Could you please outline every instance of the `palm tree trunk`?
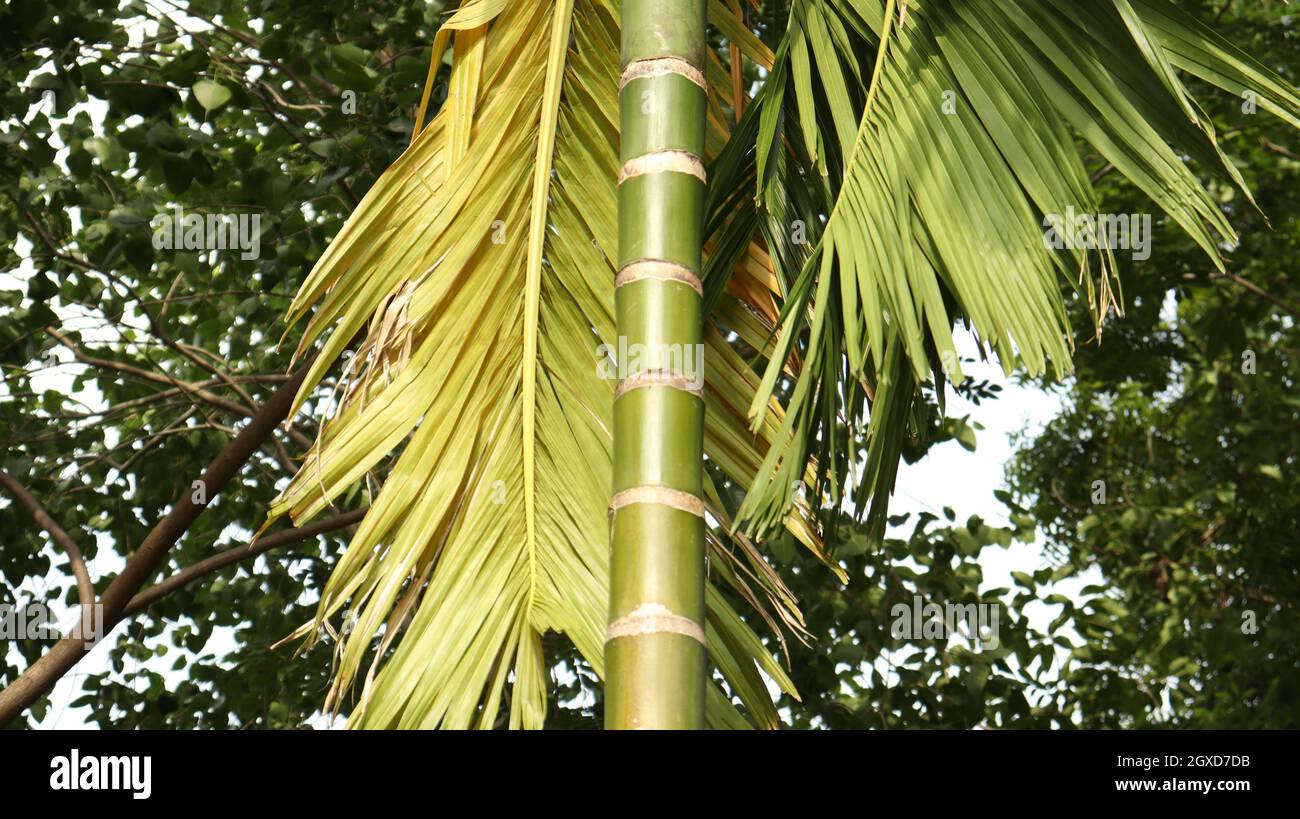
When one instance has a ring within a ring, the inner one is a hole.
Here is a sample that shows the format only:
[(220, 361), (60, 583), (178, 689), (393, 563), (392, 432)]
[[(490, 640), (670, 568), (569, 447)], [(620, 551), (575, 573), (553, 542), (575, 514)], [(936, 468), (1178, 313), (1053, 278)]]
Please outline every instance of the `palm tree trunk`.
[(704, 424), (700, 271), (704, 168), (705, 105), (705, 0), (624, 0), (622, 5), (621, 158), (619, 193), (619, 274), (616, 283), (616, 313), (621, 381), (615, 395), (610, 622), (606, 646), (606, 726), (610, 728), (703, 728), (707, 670), (704, 629), (704, 526), (701, 496)]

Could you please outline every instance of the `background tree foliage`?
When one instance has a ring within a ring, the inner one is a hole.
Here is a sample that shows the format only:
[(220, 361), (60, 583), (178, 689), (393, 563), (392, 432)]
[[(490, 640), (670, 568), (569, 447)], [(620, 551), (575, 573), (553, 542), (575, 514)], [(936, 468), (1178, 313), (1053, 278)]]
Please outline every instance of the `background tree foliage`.
[[(1223, 187), (1222, 206), (1242, 232), (1227, 278), (1210, 275), (1200, 250), (1157, 214), (1152, 258), (1121, 270), (1127, 313), (1108, 322), (1100, 346), (1082, 335), (1063, 413), (1022, 447), (1008, 473), (1008, 527), (948, 518), (894, 519), (890, 538), (875, 544), (846, 519), (831, 539), (850, 580), (844, 586), (783, 538), (768, 545), (806, 616), (809, 640), (769, 638), (773, 652), (787, 660), (803, 702), (781, 701), (790, 724), (801, 727), (1123, 726), (1156, 724), (1293, 727), (1297, 724), (1297, 510), (1296, 286), (1286, 275), (1300, 243), (1297, 145), (1285, 126), (1217, 91), (1197, 87), (1273, 229)], [(2, 11), (0, 228), (5, 254), (0, 282), (0, 432), (4, 469), (24, 482), (81, 545), (99, 587), (281, 378), (298, 331), (277, 345), (287, 302), (346, 216), (408, 141), (442, 4), (415, 2), (189, 2), (68, 2), (10, 2)], [(133, 618), (111, 649), (111, 670), (79, 681), (95, 724), (133, 727), (298, 727), (315, 715), (328, 684), (329, 645), (298, 655), (271, 646), (308, 619), (344, 539), (342, 532), (297, 543), (206, 577)], [(169, 572), (246, 541), (316, 430), (305, 412), (208, 509), (169, 556)], [(21, 507), (6, 501), (0, 511), (0, 603), (76, 598), (66, 561)], [(261, 257), (153, 249), (148, 219), (179, 204), (189, 211), (261, 213)], [(891, 608), (916, 597), (941, 602), (1000, 604), (1001, 643), (984, 650), (892, 635)], [(1294, 83), (1300, 78), (1296, 28), (1278, 7), (1238, 1), (1184, 4)], [(599, 726), (600, 688), (565, 638), (552, 635), (551, 727)], [(1037, 538), (1046, 544), (1044, 566), (1008, 588), (988, 588), (978, 561), (982, 552)], [(911, 462), (947, 439), (975, 445), (965, 421), (934, 416), (930, 441), (906, 453)], [(0, 685), (11, 680), (48, 645), (17, 640), (0, 652)], [(754, 18), (774, 45), (787, 10), (765, 2)], [(1104, 578), (1075, 597), (1061, 596), (1051, 584), (1086, 571)], [(1118, 183), (1107, 189), (1109, 211), (1141, 210), (1132, 191)], [(967, 399), (997, 402), (997, 387), (968, 382)], [(1051, 623), (1031, 624), (1029, 610), (1051, 610)], [(1093, 503), (1095, 481), (1105, 482), (1106, 503)], [(1258, 630), (1242, 634), (1247, 609)], [(367, 503), (363, 485), (348, 508)]]
[[(5, 380), (1, 426), (6, 470), (22, 479), (101, 567), (112, 571), (202, 468), (230, 440), (232, 428), (283, 379), (294, 338), (277, 348), (280, 322), (291, 295), (359, 198), (407, 143), (439, 8), (419, 3), (194, 2), (183, 9), (153, 0), (122, 5), (114, 2), (13, 3), (4, 8), (3, 191), (0, 219), (6, 254), (0, 344)], [(329, 536), (219, 574), (166, 599), (132, 622), (113, 652), (113, 672), (84, 682), (94, 721), (132, 726), (295, 726), (318, 707), (328, 671), (328, 651), (293, 659), (269, 647), (311, 616), (311, 602), (341, 541)], [(315, 431), (305, 414), (206, 513), (170, 556), (172, 570), (246, 540)], [(177, 203), (190, 212), (249, 212), (261, 214), (261, 258), (244, 261), (237, 252), (154, 251), (149, 220)], [(19, 602), (19, 584), (47, 577), (57, 556), (22, 508), (2, 509), (4, 602)], [(0, 658), (0, 680), (9, 680), (45, 647), (27, 640)], [(234, 629), (236, 652), (214, 658), (204, 650), (217, 628)], [(158, 671), (170, 643), (185, 682), (169, 685)], [(42, 597), (74, 599), (71, 587), (61, 582)], [(53, 384), (32, 377), (50, 368), (65, 377)], [(63, 325), (62, 342), (46, 330)], [(197, 387), (215, 400), (193, 397)]]

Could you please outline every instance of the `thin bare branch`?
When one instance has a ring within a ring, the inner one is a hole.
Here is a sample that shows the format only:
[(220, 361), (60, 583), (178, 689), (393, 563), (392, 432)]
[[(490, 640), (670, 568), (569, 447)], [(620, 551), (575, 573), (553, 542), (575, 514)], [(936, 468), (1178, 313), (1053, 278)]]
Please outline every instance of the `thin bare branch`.
[(135, 595), (124, 610), (123, 617), (128, 617), (151, 605), (158, 600), (200, 578), (232, 564), (251, 558), (284, 545), (308, 539), (317, 535), (344, 528), (360, 521), (369, 507), (347, 512), (300, 527), (292, 528), (263, 537), (248, 544), (231, 548), (185, 568)]
[[(121, 621), (127, 604), (154, 575), (170, 550), (199, 517), (204, 509), (273, 434), (276, 426), (285, 419), (310, 364), (306, 363), (273, 394), (235, 438), (210, 464), (199, 479), (206, 495), (200, 500), (187, 488), (165, 517), (157, 523), (132, 555), (121, 572), (108, 586), (101, 597), (102, 621), (99, 637)], [(85, 656), (91, 637), (75, 626), (72, 631), (29, 667), (0, 693), (0, 727), (8, 724), (34, 703)]]
[(75, 542), (67, 533), (48, 513), (37, 499), (20, 483), (4, 470), (0, 470), (0, 485), (24, 507), (28, 510), (38, 525), (42, 527), (68, 556), (78, 589), (80, 603), (84, 607), (92, 606), (95, 601), (94, 587), (83, 556)]

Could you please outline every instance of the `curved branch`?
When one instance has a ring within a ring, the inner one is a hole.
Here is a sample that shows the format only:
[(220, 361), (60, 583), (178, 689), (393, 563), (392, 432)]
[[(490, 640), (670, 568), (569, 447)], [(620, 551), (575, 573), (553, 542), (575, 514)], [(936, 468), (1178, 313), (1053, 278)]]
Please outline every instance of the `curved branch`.
[(1213, 278), (1223, 278), (1231, 281), (1257, 296), (1264, 299), (1285, 311), (1295, 318), (1300, 318), (1300, 308), (1275, 295), (1249, 280), (1237, 274), (1229, 272), (1211, 274)]
[(134, 596), (123, 611), (123, 617), (129, 617), (197, 579), (233, 564), (253, 557), (287, 544), (301, 541), (317, 535), (344, 528), (361, 520), (368, 511), (368, 507), (343, 513), (304, 526), (289, 529), (261, 538), (249, 544), (228, 549), (185, 568)]
[(211, 462), (200, 478), (206, 493), (205, 503), (196, 502), (187, 488), (165, 517), (157, 523), (132, 555), (119, 575), (108, 585), (100, 599), (102, 607), (102, 627), (92, 636), (84, 636), (82, 627), (76, 627), (0, 692), (0, 727), (6, 725), (34, 703), (85, 656), (88, 650), (121, 621), (126, 607), (143, 585), (153, 577), (169, 551), (185, 533), (211, 501), (272, 435), (276, 426), (288, 416), (294, 398), (308, 371), (310, 357), (294, 375), (282, 384), (229, 445)]
[(95, 599), (94, 587), (80, 549), (67, 533), (46, 511), (37, 499), (21, 484), (4, 470), (0, 469), (0, 483), (21, 505), (25, 507), (35, 520), (51, 537), (54, 541), (68, 556), (73, 574), (76, 580), (80, 602), (83, 607), (93, 606)]
[(194, 384), (180, 381), (168, 375), (157, 373), (128, 364), (107, 359), (98, 358), (89, 354), (74, 341), (53, 327), (47, 327), (46, 331), (57, 341), (71, 351), (75, 359), (84, 364), (102, 369), (109, 369), (166, 386), (177, 388), (202, 401), (236, 416), (245, 417), (252, 417), (254, 413), (246, 407), (203, 389)]
[[(45, 327), (47, 333), (70, 351), (78, 362), (94, 367), (117, 371), (137, 378), (172, 387), (189, 396), (193, 401), (205, 403), (234, 415), (250, 418), (254, 416), (253, 411), (238, 403), (228, 400), (205, 389), (201, 385), (181, 381), (169, 375), (154, 372), (121, 362), (92, 356), (73, 340), (53, 327)], [(306, 450), (315, 443), (296, 428), (288, 427), (285, 432), (294, 442)], [(277, 459), (292, 474), (296, 469), (277, 439), (272, 436), (271, 441), (277, 448)], [(239, 393), (248, 395), (242, 388)]]
[[(214, 375), (237, 393), (245, 402), (242, 414), (250, 416), (255, 403), (249, 393), (221, 369), (175, 341), (158, 320), (146, 307), (144, 298), (132, 285), (110, 271), (101, 269), (89, 261), (59, 248), (53, 238), (29, 210), (25, 215), (29, 223), (50, 252), (57, 257), (82, 269), (102, 276), (123, 289), (136, 303), (140, 312), (149, 324), (150, 332), (168, 348)], [(184, 386), (183, 382), (176, 381), (177, 386)]]

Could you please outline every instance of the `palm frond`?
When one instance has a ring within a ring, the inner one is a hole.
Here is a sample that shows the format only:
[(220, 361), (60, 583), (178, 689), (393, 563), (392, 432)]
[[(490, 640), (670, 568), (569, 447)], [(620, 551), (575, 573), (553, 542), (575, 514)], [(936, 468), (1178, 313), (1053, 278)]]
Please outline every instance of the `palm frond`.
[[(973, 328), (985, 355), (995, 356), (1007, 372), (1019, 363), (1032, 373), (1069, 370), (1071, 333), (1058, 283), (1064, 275), (1085, 293), (1099, 325), (1113, 305), (1113, 255), (1108, 248), (1053, 250), (1043, 239), (1048, 215), (1099, 210), (1079, 144), (1085, 141), (1196, 241), (1215, 265), (1222, 267), (1221, 248), (1236, 241), (1231, 225), (1192, 168), (1209, 171), (1245, 190), (1240, 176), (1216, 144), (1213, 127), (1181, 82), (1179, 68), (1236, 93), (1252, 89), (1265, 107), (1296, 125), (1297, 95), (1283, 81), (1164, 0), (1110, 0), (1083, 4), (1066, 0), (919, 0), (900, 16), (893, 0), (799, 0), (767, 85), (754, 101), (756, 127), (735, 131), (750, 144), (728, 147), (723, 156), (751, 156), (763, 229), (784, 285), (779, 333), (749, 416), (762, 424), (773, 396), (789, 380), (788, 361), (802, 350), (805, 366), (789, 388), (786, 418), (737, 517), (749, 534), (763, 535), (779, 525), (795, 497), (790, 482), (814, 459), (814, 497), (838, 505), (843, 492), (853, 497), (878, 533), (906, 436), (918, 434), (925, 407), (920, 384), (963, 378), (952, 335), (956, 321)], [(863, 411), (869, 414), (865, 471), (846, 455), (862, 426)], [(810, 227), (807, 248), (780, 240), (795, 219)], [(724, 226), (714, 242), (736, 245)], [(812, 192), (801, 202), (790, 191)]]
[[(323, 347), (299, 398), (306, 398), (355, 335), (366, 328), (365, 340), (348, 364), (346, 392), (296, 477), (270, 511), (300, 521), (315, 515), (391, 456), (382, 486), (324, 590), (317, 619), (298, 633), (313, 641), (343, 609), (352, 612), (339, 643), (331, 707), (359, 683), (361, 690), (350, 724), (374, 727), (491, 727), (500, 721), (506, 699), (511, 727), (542, 726), (548, 669), (540, 638), (548, 631), (565, 633), (598, 674), (602, 672), (607, 593), (612, 398), (608, 350), (618, 348), (613, 321), (619, 58), (616, 4), (601, 0), (509, 1), (467, 3), (435, 44), (434, 61), (452, 38), (450, 100), (376, 184), (305, 281), (289, 315), (298, 320), (315, 305), (302, 345)], [(762, 615), (797, 632), (802, 622), (793, 598), (753, 549), (737, 556), (716, 535), (707, 623), (711, 658), (755, 725), (774, 728), (778, 719), (759, 669), (791, 695), (794, 687), (719, 587), (776, 610)], [(772, 401), (772, 420), (751, 434), (747, 415), (759, 378), (714, 329), (706, 351), (706, 455), (730, 479), (746, 485), (753, 480), (784, 412)], [(756, 247), (739, 255), (727, 303), (752, 319), (738, 331), (753, 338), (770, 333), (777, 315), (771, 263)], [(720, 687), (710, 694), (709, 723), (730, 728), (747, 724)], [(806, 508), (788, 516), (790, 530), (815, 553), (825, 553)], [(714, 117), (712, 144), (726, 143), (725, 123)]]

